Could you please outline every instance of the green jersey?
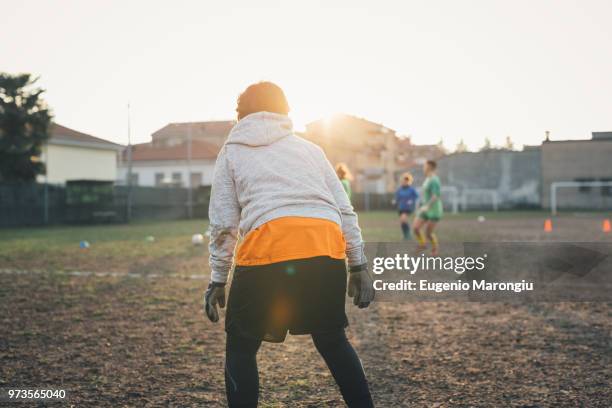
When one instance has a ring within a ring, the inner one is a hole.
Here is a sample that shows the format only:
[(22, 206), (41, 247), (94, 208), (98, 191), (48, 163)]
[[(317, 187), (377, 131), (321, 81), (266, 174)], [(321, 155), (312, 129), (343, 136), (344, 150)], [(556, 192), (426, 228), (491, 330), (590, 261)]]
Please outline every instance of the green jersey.
[(443, 207), (441, 199), (441, 184), (438, 175), (432, 175), (434, 176), (427, 177), (423, 185), (423, 199), (422, 204), (425, 205), (429, 202), (434, 195), (438, 197), (438, 198), (435, 202), (431, 204), (425, 214), (429, 218), (441, 218), (443, 211)]
[(341, 179), (341, 182), (346, 193), (349, 199), (349, 202), (351, 199), (352, 192), (351, 190), (350, 181), (347, 179)]

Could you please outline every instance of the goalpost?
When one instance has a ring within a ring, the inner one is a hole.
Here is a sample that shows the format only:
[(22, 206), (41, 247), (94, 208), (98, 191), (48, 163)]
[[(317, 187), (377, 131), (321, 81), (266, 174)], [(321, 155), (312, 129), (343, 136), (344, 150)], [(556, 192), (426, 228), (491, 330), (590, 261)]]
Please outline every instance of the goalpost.
[(452, 211), (453, 214), (457, 214), (459, 211), (459, 195), (457, 187), (453, 186), (442, 186), (441, 191), (441, 195), (445, 195), (450, 196), (450, 199)]
[(493, 211), (497, 212), (499, 204), (499, 194), (497, 190), (489, 189), (464, 189), (462, 193), (461, 199), (461, 203), (462, 211), (466, 211), (468, 207), (469, 197), (477, 196), (478, 197), (487, 197), (492, 207)]
[[(450, 202), (451, 206), (451, 210), (453, 214), (457, 214), (459, 211), (459, 192), (457, 187), (453, 186), (442, 186), (441, 191), (442, 199), (443, 203)], [(418, 188), (419, 196), (418, 203), (422, 205), (421, 198), (423, 195), (423, 191), (422, 186)], [(447, 201), (447, 197), (451, 199)]]
[(550, 202), (552, 216), (557, 214), (557, 193), (558, 189), (562, 188), (597, 187), (612, 187), (612, 181), (559, 181), (555, 182), (552, 182), (550, 186)]

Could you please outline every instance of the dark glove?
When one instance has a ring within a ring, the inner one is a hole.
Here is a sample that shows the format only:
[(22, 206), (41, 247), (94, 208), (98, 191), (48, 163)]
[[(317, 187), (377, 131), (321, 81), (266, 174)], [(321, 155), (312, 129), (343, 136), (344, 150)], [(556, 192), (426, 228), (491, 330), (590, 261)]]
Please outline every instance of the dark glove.
[(204, 306), (205, 312), (207, 316), (212, 322), (216, 322), (219, 320), (219, 316), (217, 308), (217, 303), (221, 308), (225, 308), (225, 283), (213, 282), (212, 280), (209, 284), (204, 297)]
[(375, 293), (373, 286), (373, 281), (368, 271), (367, 263), (362, 265), (354, 266), (350, 268), (348, 286), (348, 296), (353, 298), (353, 303), (360, 308), (367, 308), (370, 303), (374, 299)]

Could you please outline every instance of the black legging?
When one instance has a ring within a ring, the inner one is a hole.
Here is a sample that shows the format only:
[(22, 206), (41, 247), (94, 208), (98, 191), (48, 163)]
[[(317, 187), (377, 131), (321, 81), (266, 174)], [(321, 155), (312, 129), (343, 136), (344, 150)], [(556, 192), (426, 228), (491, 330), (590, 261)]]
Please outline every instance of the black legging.
[[(314, 345), (325, 361), (339, 387), (345, 402), (351, 408), (369, 408), (374, 406), (371, 397), (361, 362), (348, 340), (343, 329), (317, 334), (312, 334)], [(250, 408), (258, 406), (259, 382), (256, 357), (261, 341), (229, 333), (227, 337), (226, 352), (225, 379), (228, 404), (230, 408)]]

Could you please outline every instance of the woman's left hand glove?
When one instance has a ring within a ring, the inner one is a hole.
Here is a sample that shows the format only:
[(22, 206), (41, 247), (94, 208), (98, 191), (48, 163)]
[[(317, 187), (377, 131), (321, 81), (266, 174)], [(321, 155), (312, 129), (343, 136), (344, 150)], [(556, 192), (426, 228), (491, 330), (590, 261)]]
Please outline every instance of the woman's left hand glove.
[(350, 268), (348, 286), (348, 296), (353, 298), (353, 303), (360, 308), (367, 308), (375, 296), (375, 291), (373, 287), (373, 280), (368, 271), (367, 263), (362, 265), (354, 266)]
[(205, 312), (207, 316), (212, 322), (216, 322), (219, 320), (219, 316), (217, 308), (217, 303), (221, 308), (225, 308), (225, 283), (215, 282), (211, 281), (205, 293), (204, 300), (204, 306)]

